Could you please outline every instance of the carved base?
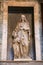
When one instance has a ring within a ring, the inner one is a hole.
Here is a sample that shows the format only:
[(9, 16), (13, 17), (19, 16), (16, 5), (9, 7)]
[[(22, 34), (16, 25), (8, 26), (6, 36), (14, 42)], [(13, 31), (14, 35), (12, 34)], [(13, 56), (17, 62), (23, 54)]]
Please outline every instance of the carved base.
[(18, 59), (14, 59), (14, 61), (29, 61), (33, 60), (29, 57), (30, 58), (27, 58), (23, 59), (25, 58)]

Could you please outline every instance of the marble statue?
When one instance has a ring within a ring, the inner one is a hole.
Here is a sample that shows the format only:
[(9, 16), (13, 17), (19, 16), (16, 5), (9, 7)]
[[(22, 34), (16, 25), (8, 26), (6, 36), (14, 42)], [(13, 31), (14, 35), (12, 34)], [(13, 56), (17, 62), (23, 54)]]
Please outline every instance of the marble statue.
[(26, 18), (25, 15), (21, 15), (21, 18), (20, 23), (19, 21), (15, 29), (12, 33), (13, 38), (14, 36), (13, 43), (14, 54), (14, 58), (28, 58), (29, 54), (30, 46), (31, 42), (30, 44), (30, 36), (31, 36), (29, 23)]

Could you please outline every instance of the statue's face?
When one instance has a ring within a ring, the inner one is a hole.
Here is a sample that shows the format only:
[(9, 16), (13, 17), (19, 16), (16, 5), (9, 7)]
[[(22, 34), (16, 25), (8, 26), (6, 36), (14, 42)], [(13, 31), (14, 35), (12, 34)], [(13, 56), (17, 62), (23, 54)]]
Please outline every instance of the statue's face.
[(25, 16), (23, 15), (21, 15), (22, 22), (23, 21), (25, 20)]

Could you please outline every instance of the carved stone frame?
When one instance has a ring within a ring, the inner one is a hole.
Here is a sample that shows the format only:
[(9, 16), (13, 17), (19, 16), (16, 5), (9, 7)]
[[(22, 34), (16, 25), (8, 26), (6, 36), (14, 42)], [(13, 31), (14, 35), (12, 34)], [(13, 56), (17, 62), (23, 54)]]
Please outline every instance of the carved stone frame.
[[(40, 41), (40, 29), (39, 31), (40, 26), (39, 19), (40, 21), (39, 14), (39, 8), (40, 6), (38, 2), (36, 1), (23, 2), (19, 2), (11, 1), (6, 1), (4, 2), (3, 3), (3, 31), (2, 44), (2, 50), (1, 59), (3, 60), (7, 60), (7, 40), (8, 28), (8, 6), (15, 6), (28, 7), (34, 7), (34, 24), (35, 36), (35, 43), (36, 55), (36, 60), (41, 60), (41, 54)], [(21, 60), (17, 60), (17, 59), (14, 61), (30, 61), (28, 59), (24, 60), (23, 59)]]

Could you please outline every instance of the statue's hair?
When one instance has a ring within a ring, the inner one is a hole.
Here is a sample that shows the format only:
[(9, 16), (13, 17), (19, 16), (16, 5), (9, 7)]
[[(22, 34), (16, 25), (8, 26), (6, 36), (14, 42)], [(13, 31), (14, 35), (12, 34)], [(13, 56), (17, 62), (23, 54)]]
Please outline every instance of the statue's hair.
[[(25, 15), (23, 14), (25, 17), (24, 22), (28, 22)], [(21, 17), (19, 22), (22, 22), (22, 18)]]

